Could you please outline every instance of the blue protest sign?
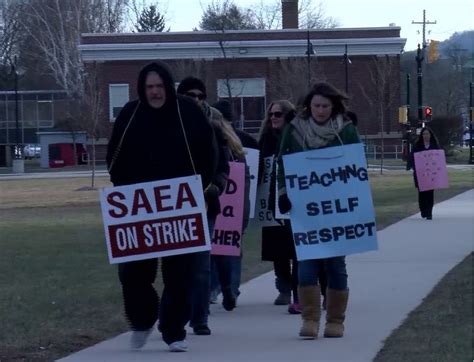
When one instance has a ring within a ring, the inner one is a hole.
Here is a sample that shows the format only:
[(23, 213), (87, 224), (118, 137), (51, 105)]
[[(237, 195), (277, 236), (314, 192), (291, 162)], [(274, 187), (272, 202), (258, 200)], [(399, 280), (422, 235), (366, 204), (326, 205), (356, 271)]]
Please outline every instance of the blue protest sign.
[(307, 151), (283, 156), (285, 180), (288, 196), (292, 204), (290, 213), (293, 236), (298, 260), (318, 259), (353, 254), (377, 249), (377, 241), (375, 216), (368, 176), (367, 165), (362, 143)]

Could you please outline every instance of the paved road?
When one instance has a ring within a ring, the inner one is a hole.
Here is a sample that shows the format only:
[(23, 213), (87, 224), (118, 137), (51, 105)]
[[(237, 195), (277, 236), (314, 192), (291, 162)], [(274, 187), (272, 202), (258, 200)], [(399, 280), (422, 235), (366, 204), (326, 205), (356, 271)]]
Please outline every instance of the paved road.
[(69, 362), (92, 361), (190, 361), (215, 362), (344, 361), (371, 361), (382, 346), (384, 340), (425, 297), (446, 273), (473, 251), (474, 219), (474, 189), (436, 205), (434, 209), (434, 221), (423, 220), (418, 213), (378, 232), (379, 251), (347, 257), (351, 293), (346, 324), (346, 335), (341, 339), (298, 340), (297, 336), (301, 317), (287, 314), (286, 308), (271, 305), (276, 294), (272, 273), (265, 274), (243, 285), (238, 308), (228, 313), (219, 305), (213, 305), (209, 324), (213, 332), (212, 336), (197, 336), (188, 333), (189, 353), (171, 353), (155, 331), (145, 348), (137, 353), (128, 349), (130, 334), (126, 333), (74, 354), (61, 360)]

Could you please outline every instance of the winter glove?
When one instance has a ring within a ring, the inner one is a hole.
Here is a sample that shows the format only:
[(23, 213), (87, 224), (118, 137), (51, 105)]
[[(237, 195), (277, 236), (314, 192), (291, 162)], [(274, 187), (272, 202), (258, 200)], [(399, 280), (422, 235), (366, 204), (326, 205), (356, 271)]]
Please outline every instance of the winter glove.
[(219, 196), (220, 192), (219, 188), (215, 185), (214, 184), (210, 184), (206, 189), (204, 192), (204, 196), (207, 206), (207, 211), (209, 216), (215, 216), (221, 212), (220, 207)]
[(279, 196), (278, 202), (278, 206), (281, 214), (285, 214), (289, 212), (291, 210), (292, 206), (291, 202), (288, 197), (287, 194), (281, 194), (283, 195)]

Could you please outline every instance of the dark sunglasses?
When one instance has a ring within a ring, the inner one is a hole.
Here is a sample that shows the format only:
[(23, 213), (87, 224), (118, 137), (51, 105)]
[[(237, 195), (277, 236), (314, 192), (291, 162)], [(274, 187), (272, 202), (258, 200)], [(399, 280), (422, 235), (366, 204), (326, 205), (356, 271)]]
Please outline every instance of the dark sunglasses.
[(193, 92), (186, 92), (185, 95), (189, 97), (196, 98), (200, 100), (201, 100), (205, 99), (206, 95), (202, 93), (198, 94)]
[(269, 112), (268, 114), (271, 119), (272, 116), (276, 116), (274, 117), (279, 118), (283, 116), (283, 112), (276, 111), (278, 112)]

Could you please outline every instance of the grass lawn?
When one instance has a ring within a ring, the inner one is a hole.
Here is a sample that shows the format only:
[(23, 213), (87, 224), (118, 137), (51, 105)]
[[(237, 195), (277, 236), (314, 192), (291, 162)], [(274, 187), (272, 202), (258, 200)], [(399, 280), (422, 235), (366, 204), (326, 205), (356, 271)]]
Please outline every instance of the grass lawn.
[[(79, 179), (61, 179), (0, 181), (0, 249), (0, 291), (0, 360), (52, 360), (81, 349), (126, 330), (127, 326), (122, 313), (122, 301), (115, 266), (108, 265), (97, 191), (77, 191), (90, 183), (89, 178)], [(391, 172), (383, 175), (373, 174), (371, 179), (379, 229), (417, 211), (416, 193), (411, 174), (404, 172)], [(243, 280), (247, 280), (271, 269), (271, 263), (260, 262), (259, 230), (254, 224), (248, 231), (244, 250)], [(466, 171), (450, 172), (450, 189), (435, 192), (435, 201), (440, 201), (473, 187), (472, 182), (472, 172)], [(106, 178), (99, 178), (98, 186), (108, 185)], [(463, 320), (465, 315), (459, 315), (452, 320)], [(389, 344), (386, 353), (392, 353)]]
[(386, 340), (383, 348), (374, 359), (375, 362), (397, 362), (402, 361), (407, 362), (430, 361), (470, 361), (473, 357), (473, 290), (472, 277), (473, 257), (471, 253), (465, 260), (451, 270), (425, 299), (421, 305), (411, 312), (404, 323), (392, 333), (390, 337)]

